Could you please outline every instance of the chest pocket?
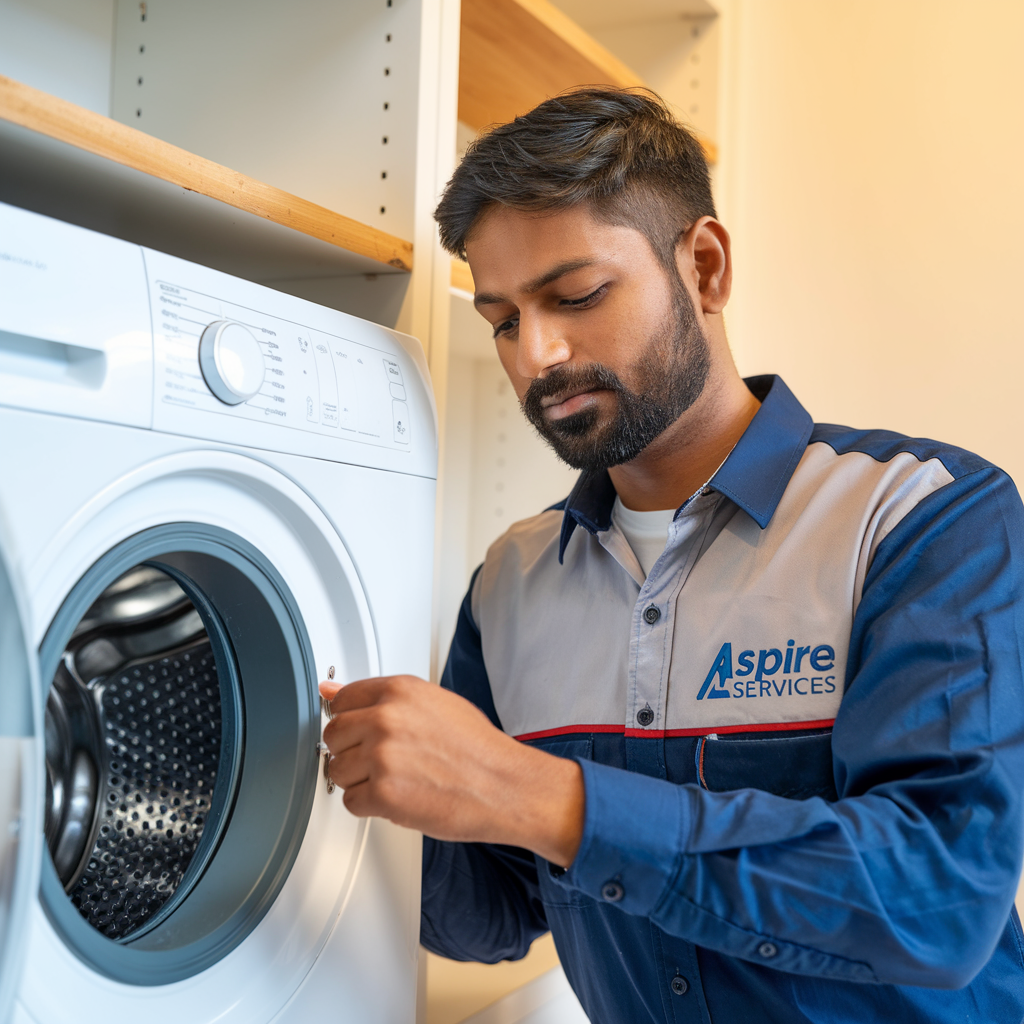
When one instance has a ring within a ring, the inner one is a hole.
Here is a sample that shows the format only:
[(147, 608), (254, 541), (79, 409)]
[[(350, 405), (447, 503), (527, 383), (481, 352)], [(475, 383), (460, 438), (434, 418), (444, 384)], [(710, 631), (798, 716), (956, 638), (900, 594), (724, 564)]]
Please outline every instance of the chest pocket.
[(763, 790), (788, 799), (805, 799), (816, 796), (833, 802), (838, 799), (834, 779), (831, 746), (831, 732), (814, 735), (749, 739), (701, 738), (696, 747), (695, 756), (698, 781), (703, 788), (716, 792), (748, 788)]

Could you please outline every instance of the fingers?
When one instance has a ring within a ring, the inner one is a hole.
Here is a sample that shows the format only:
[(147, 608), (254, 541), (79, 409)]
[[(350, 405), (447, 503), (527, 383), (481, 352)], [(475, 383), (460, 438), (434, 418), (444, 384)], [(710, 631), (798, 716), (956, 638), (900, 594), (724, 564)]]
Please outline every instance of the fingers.
[(319, 685), (319, 693), (330, 702), (332, 714), (368, 707), (395, 696), (410, 686), (429, 685), (423, 680), (410, 676), (388, 676), (359, 680), (343, 685), (337, 681), (322, 681)]
[(332, 779), (338, 786), (345, 790), (369, 781), (371, 776), (370, 767), (359, 745), (347, 749), (332, 757), (329, 766), (329, 772)]
[(318, 687), (320, 695), (329, 702), (332, 700), (342, 687), (343, 684), (340, 681), (332, 680), (330, 681), (321, 681)]
[(355, 710), (338, 713), (323, 728), (323, 741), (334, 756), (374, 738), (377, 732), (372, 709), (355, 709)]

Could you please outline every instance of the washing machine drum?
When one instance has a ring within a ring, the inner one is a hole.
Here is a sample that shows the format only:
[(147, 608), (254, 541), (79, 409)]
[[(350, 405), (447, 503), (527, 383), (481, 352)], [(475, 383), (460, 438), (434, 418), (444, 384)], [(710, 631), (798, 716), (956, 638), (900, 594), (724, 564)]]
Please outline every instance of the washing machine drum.
[(50, 684), (45, 706), (45, 840), (49, 855), (43, 858), (41, 893), (44, 908), (66, 943), (93, 968), (115, 979), (136, 984), (164, 984), (205, 969), (244, 939), (269, 907), (283, 883), (301, 842), (316, 782), (319, 714), (309, 643), (292, 597), (272, 567), (243, 540), (207, 526), (160, 527), (130, 539), (95, 565), (66, 600), (43, 645), (39, 663)]
[(75, 629), (65, 649), (46, 702), (46, 841), (57, 873), (73, 904), (88, 923), (110, 939), (125, 939), (157, 924), (187, 892), (189, 879), (197, 875), (227, 816), (240, 749), (235, 736), (235, 695), (229, 681), (222, 685), (212, 644), (199, 613), (175, 579), (153, 567), (137, 567), (118, 579), (101, 594)]

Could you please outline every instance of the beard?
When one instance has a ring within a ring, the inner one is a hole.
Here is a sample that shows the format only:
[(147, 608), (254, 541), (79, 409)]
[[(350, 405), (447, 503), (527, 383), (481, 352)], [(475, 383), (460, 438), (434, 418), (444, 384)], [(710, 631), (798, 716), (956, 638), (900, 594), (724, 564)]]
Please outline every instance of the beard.
[[(627, 386), (614, 371), (598, 363), (575, 367), (559, 367), (531, 383), (521, 403), (525, 416), (559, 457), (576, 470), (599, 471), (633, 460), (685, 412), (702, 394), (710, 371), (710, 351), (689, 296), (681, 282), (674, 282), (672, 307), (662, 327), (647, 342), (630, 371), (631, 386)], [(617, 408), (611, 422), (601, 425), (599, 408), (590, 407), (557, 420), (546, 419), (541, 399), (593, 390), (606, 390), (616, 396)]]

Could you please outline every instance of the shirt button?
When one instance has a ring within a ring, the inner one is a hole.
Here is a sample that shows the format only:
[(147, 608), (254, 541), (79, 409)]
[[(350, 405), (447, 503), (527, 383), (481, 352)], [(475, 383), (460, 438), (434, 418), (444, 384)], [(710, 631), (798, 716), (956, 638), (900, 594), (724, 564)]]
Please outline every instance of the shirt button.
[(643, 617), (646, 622), (651, 625), (655, 624), (660, 619), (661, 613), (657, 607), (652, 605), (646, 608), (643, 613)]
[(771, 942), (765, 941), (758, 946), (757, 951), (760, 956), (766, 959), (774, 958), (778, 951), (776, 945)]
[(682, 975), (678, 975), (671, 978), (670, 986), (673, 993), (680, 996), (685, 995), (689, 988), (687, 980)]
[(601, 887), (601, 895), (604, 900), (608, 902), (617, 902), (623, 899), (624, 894), (624, 890), (621, 884), (615, 881), (608, 881)]
[(646, 727), (650, 725), (654, 719), (654, 711), (648, 706), (646, 706), (637, 712), (636, 718), (639, 725)]

